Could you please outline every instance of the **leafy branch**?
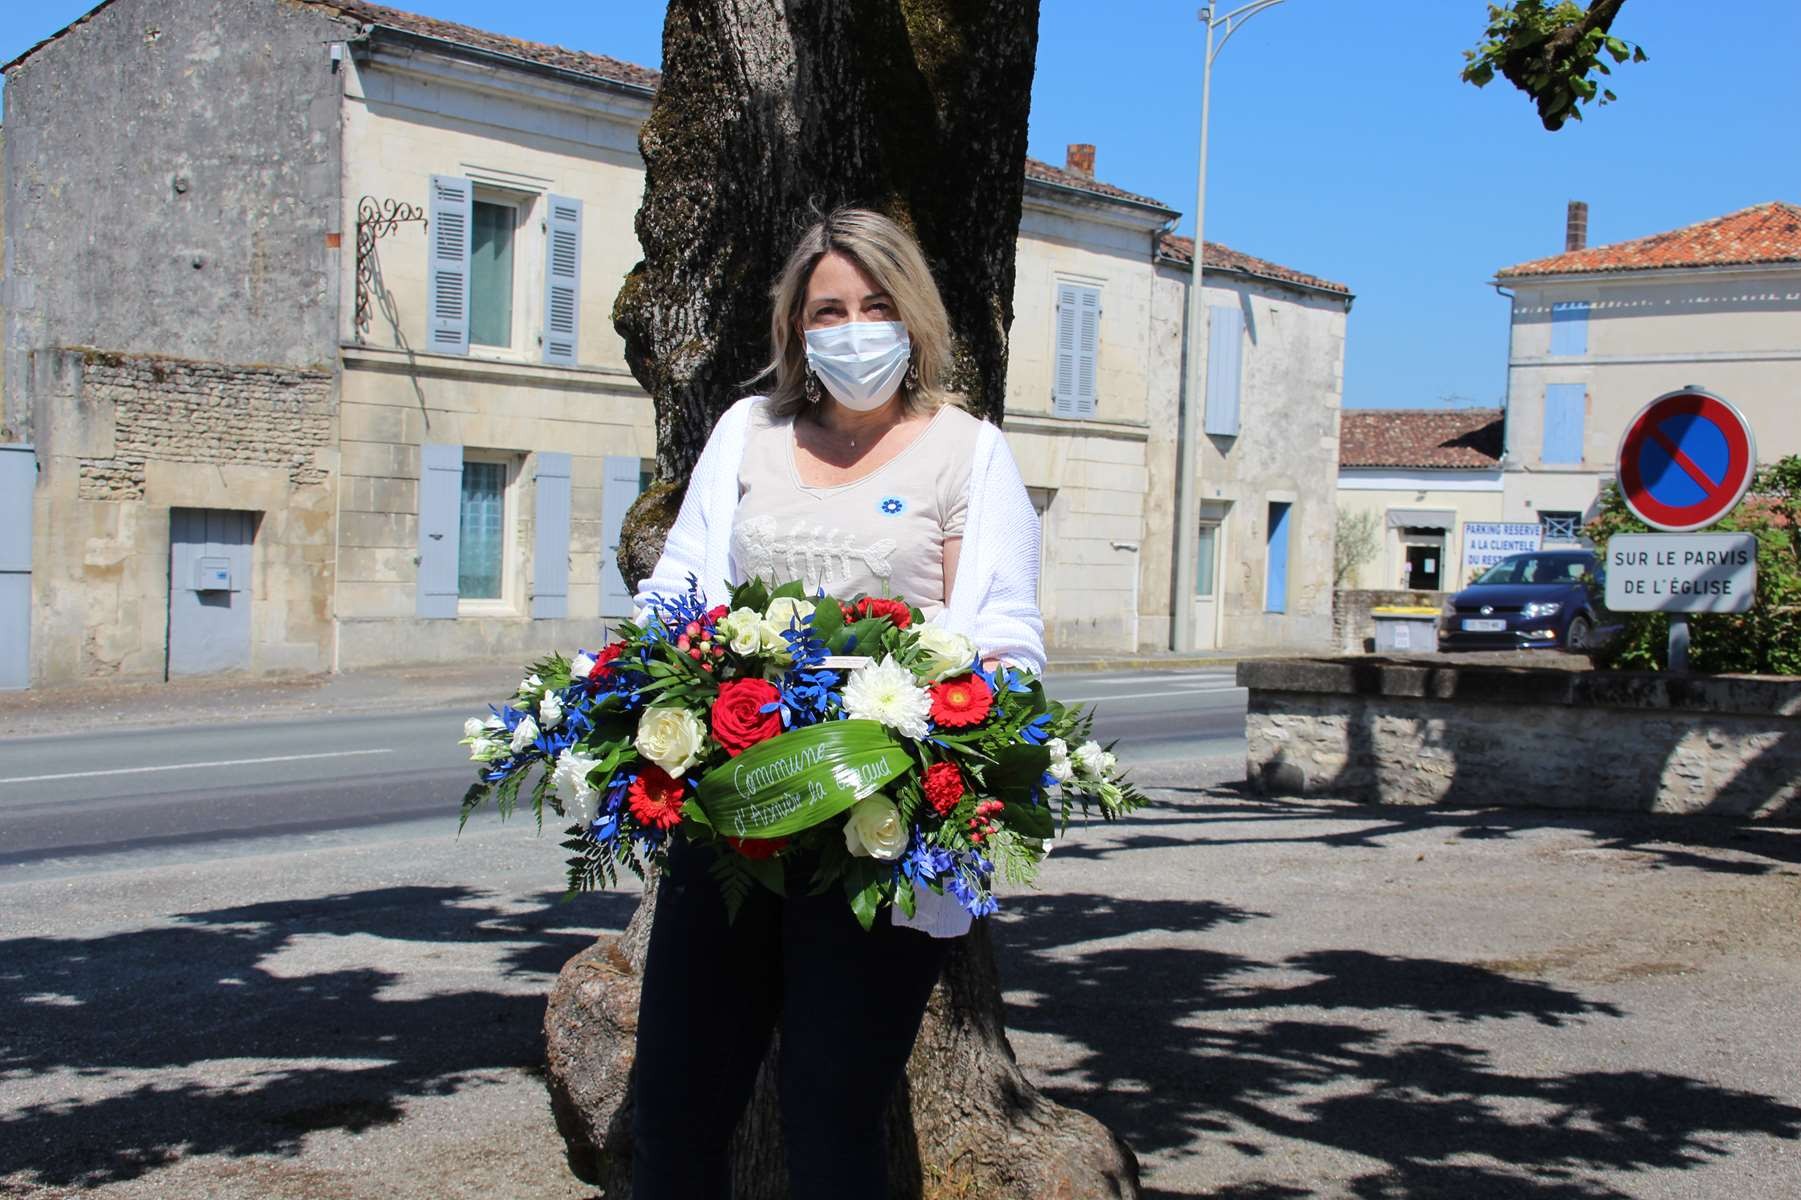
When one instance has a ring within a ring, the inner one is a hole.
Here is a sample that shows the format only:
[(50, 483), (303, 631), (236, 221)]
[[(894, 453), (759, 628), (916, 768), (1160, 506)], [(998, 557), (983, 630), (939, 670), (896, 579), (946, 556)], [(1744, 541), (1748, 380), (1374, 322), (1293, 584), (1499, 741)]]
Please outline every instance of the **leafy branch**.
[(1626, 0), (1590, 0), (1586, 7), (1572, 0), (1515, 0), (1511, 3), (1489, 5), (1489, 23), (1482, 42), (1473, 50), (1466, 51), (1462, 79), (1478, 87), (1486, 86), (1497, 72), (1534, 100), (1544, 128), (1555, 132), (1569, 119), (1581, 120), (1583, 103), (1604, 105), (1618, 98), (1594, 77), (1612, 75), (1607, 59), (1616, 64), (1647, 61), (1643, 48), (1611, 34), (1611, 26)]

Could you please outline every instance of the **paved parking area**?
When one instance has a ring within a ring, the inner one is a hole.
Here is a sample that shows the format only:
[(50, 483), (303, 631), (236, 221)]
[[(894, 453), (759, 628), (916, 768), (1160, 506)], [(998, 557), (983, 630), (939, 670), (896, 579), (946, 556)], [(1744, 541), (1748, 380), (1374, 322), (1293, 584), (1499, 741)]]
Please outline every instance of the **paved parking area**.
[[(1118, 827), (1082, 831), (1051, 858), (1041, 891), (1012, 898), (998, 929), (1014, 1047), (1040, 1086), (1114, 1124), (1141, 1153), (1147, 1195), (1257, 1200), (1435, 1198), (1792, 1200), (1801, 1170), (1801, 832), (1558, 812), (1454, 813), (1259, 802), (1231, 781), (1242, 762), (1201, 760), (1144, 769), (1159, 804)], [(561, 906), (550, 887), (561, 852), (522, 823), (477, 827), (453, 841), (449, 821), (247, 844), (199, 861), (0, 881), (0, 1196), (578, 1200), (593, 1195), (565, 1173), (536, 1070), (542, 996), (556, 967), (599, 929), (620, 925), (632, 904), (623, 893)]]

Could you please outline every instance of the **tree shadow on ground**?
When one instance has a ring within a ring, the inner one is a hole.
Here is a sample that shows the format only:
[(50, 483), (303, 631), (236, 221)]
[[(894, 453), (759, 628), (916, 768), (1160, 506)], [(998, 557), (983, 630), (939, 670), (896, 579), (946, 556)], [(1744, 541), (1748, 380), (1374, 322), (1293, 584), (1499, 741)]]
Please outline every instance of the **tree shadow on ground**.
[(541, 1067), (544, 993), (553, 974), (601, 929), (621, 929), (638, 902), (634, 892), (600, 892), (566, 906), (557, 892), (515, 902), (464, 887), (394, 887), (308, 899), (244, 905), (176, 915), (168, 925), (90, 938), (23, 937), (0, 942), (0, 1083), (48, 1077), (45, 1091), (67, 1099), (18, 1106), (0, 1118), (0, 1178), (20, 1172), (39, 1185), (84, 1187), (138, 1176), (176, 1157), (297, 1153), (306, 1134), (325, 1129), (357, 1132), (399, 1120), (409, 1100), (483, 1085), (499, 1070)]
[[(1462, 963), (1355, 951), (1319, 951), (1266, 962), (1209, 947), (1191, 935), (1262, 916), (1204, 902), (1038, 894), (1015, 898), (995, 941), (1010, 994), (1009, 1028), (1054, 1036), (1075, 1051), (1072, 1062), (1043, 1082), (1047, 1094), (1092, 1113), (1145, 1153), (1191, 1149), (1196, 1136), (1285, 1138), (1384, 1164), (1350, 1183), (1352, 1195), (1370, 1200), (1525, 1197), (1535, 1200), (1608, 1200), (1626, 1195), (1600, 1177), (1658, 1169), (1690, 1169), (1728, 1153), (1731, 1141), (1749, 1135), (1801, 1139), (1801, 1106), (1671, 1072), (1632, 1069), (1527, 1075), (1499, 1067), (1488, 1050), (1460, 1039), (1456, 1031), (1499, 1022), (1532, 1022), (1547, 1039), (1575, 1026), (1625, 1018), (1622, 1010), (1565, 988)], [(1273, 1181), (1212, 1193), (1252, 1200), (1294, 1200), (1317, 1193)], [(1443, 1032), (1427, 1040), (1391, 1035), (1384, 1026), (1423, 1017)], [(1070, 945), (1071, 929), (1080, 929), (1086, 941)]]
[[(1096, 831), (1130, 840), (1131, 848), (1184, 846), (1200, 836), (1210, 845), (1311, 844), (1338, 848), (1382, 846), (1388, 838), (1431, 830), (1464, 840), (1503, 840), (1544, 829), (1565, 830), (1587, 838), (1595, 849), (1634, 853), (1654, 868), (1686, 868), (1731, 875), (1764, 875), (1801, 866), (1801, 827), (1711, 815), (1584, 812), (1559, 809), (1451, 808), (1373, 804), (1321, 803), (1313, 800), (1264, 798), (1250, 783), (1238, 781), (1208, 786), (1156, 787), (1157, 803), (1106, 831), (1097, 825)], [(1103, 859), (1125, 847), (1124, 841), (1110, 846), (1104, 841), (1057, 846), (1060, 857)], [(1154, 829), (1238, 824), (1253, 821), (1268, 833), (1196, 833), (1192, 828), (1169, 834), (1147, 832)], [(1285, 834), (1282, 824), (1320, 821), (1353, 822), (1351, 826), (1326, 833)]]

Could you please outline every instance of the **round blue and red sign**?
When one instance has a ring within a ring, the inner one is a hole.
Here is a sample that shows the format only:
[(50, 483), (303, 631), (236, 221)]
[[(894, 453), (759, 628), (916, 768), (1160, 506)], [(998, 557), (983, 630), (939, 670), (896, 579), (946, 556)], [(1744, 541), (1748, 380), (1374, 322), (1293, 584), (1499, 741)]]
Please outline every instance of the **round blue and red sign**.
[(1623, 498), (1632, 512), (1652, 527), (1672, 532), (1686, 532), (1709, 526), (1735, 507), (1748, 488), (1757, 463), (1752, 431), (1742, 415), (1727, 401), (1699, 389), (1687, 388), (1658, 397), (1645, 406), (1628, 425), (1619, 449), (1618, 478)]

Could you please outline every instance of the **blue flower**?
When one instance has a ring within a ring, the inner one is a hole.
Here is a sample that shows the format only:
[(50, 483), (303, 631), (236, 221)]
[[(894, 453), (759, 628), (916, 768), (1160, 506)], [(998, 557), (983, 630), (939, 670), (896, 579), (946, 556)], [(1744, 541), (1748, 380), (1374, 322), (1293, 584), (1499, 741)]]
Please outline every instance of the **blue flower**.
[(902, 514), (906, 509), (906, 503), (901, 497), (891, 495), (882, 498), (879, 504), (880, 511), (885, 515), (894, 516)]
[(913, 838), (913, 847), (899, 865), (900, 873), (907, 878), (928, 881), (936, 879), (950, 871), (955, 861), (955, 856), (951, 851), (942, 847), (924, 844), (922, 831), (915, 826)]

